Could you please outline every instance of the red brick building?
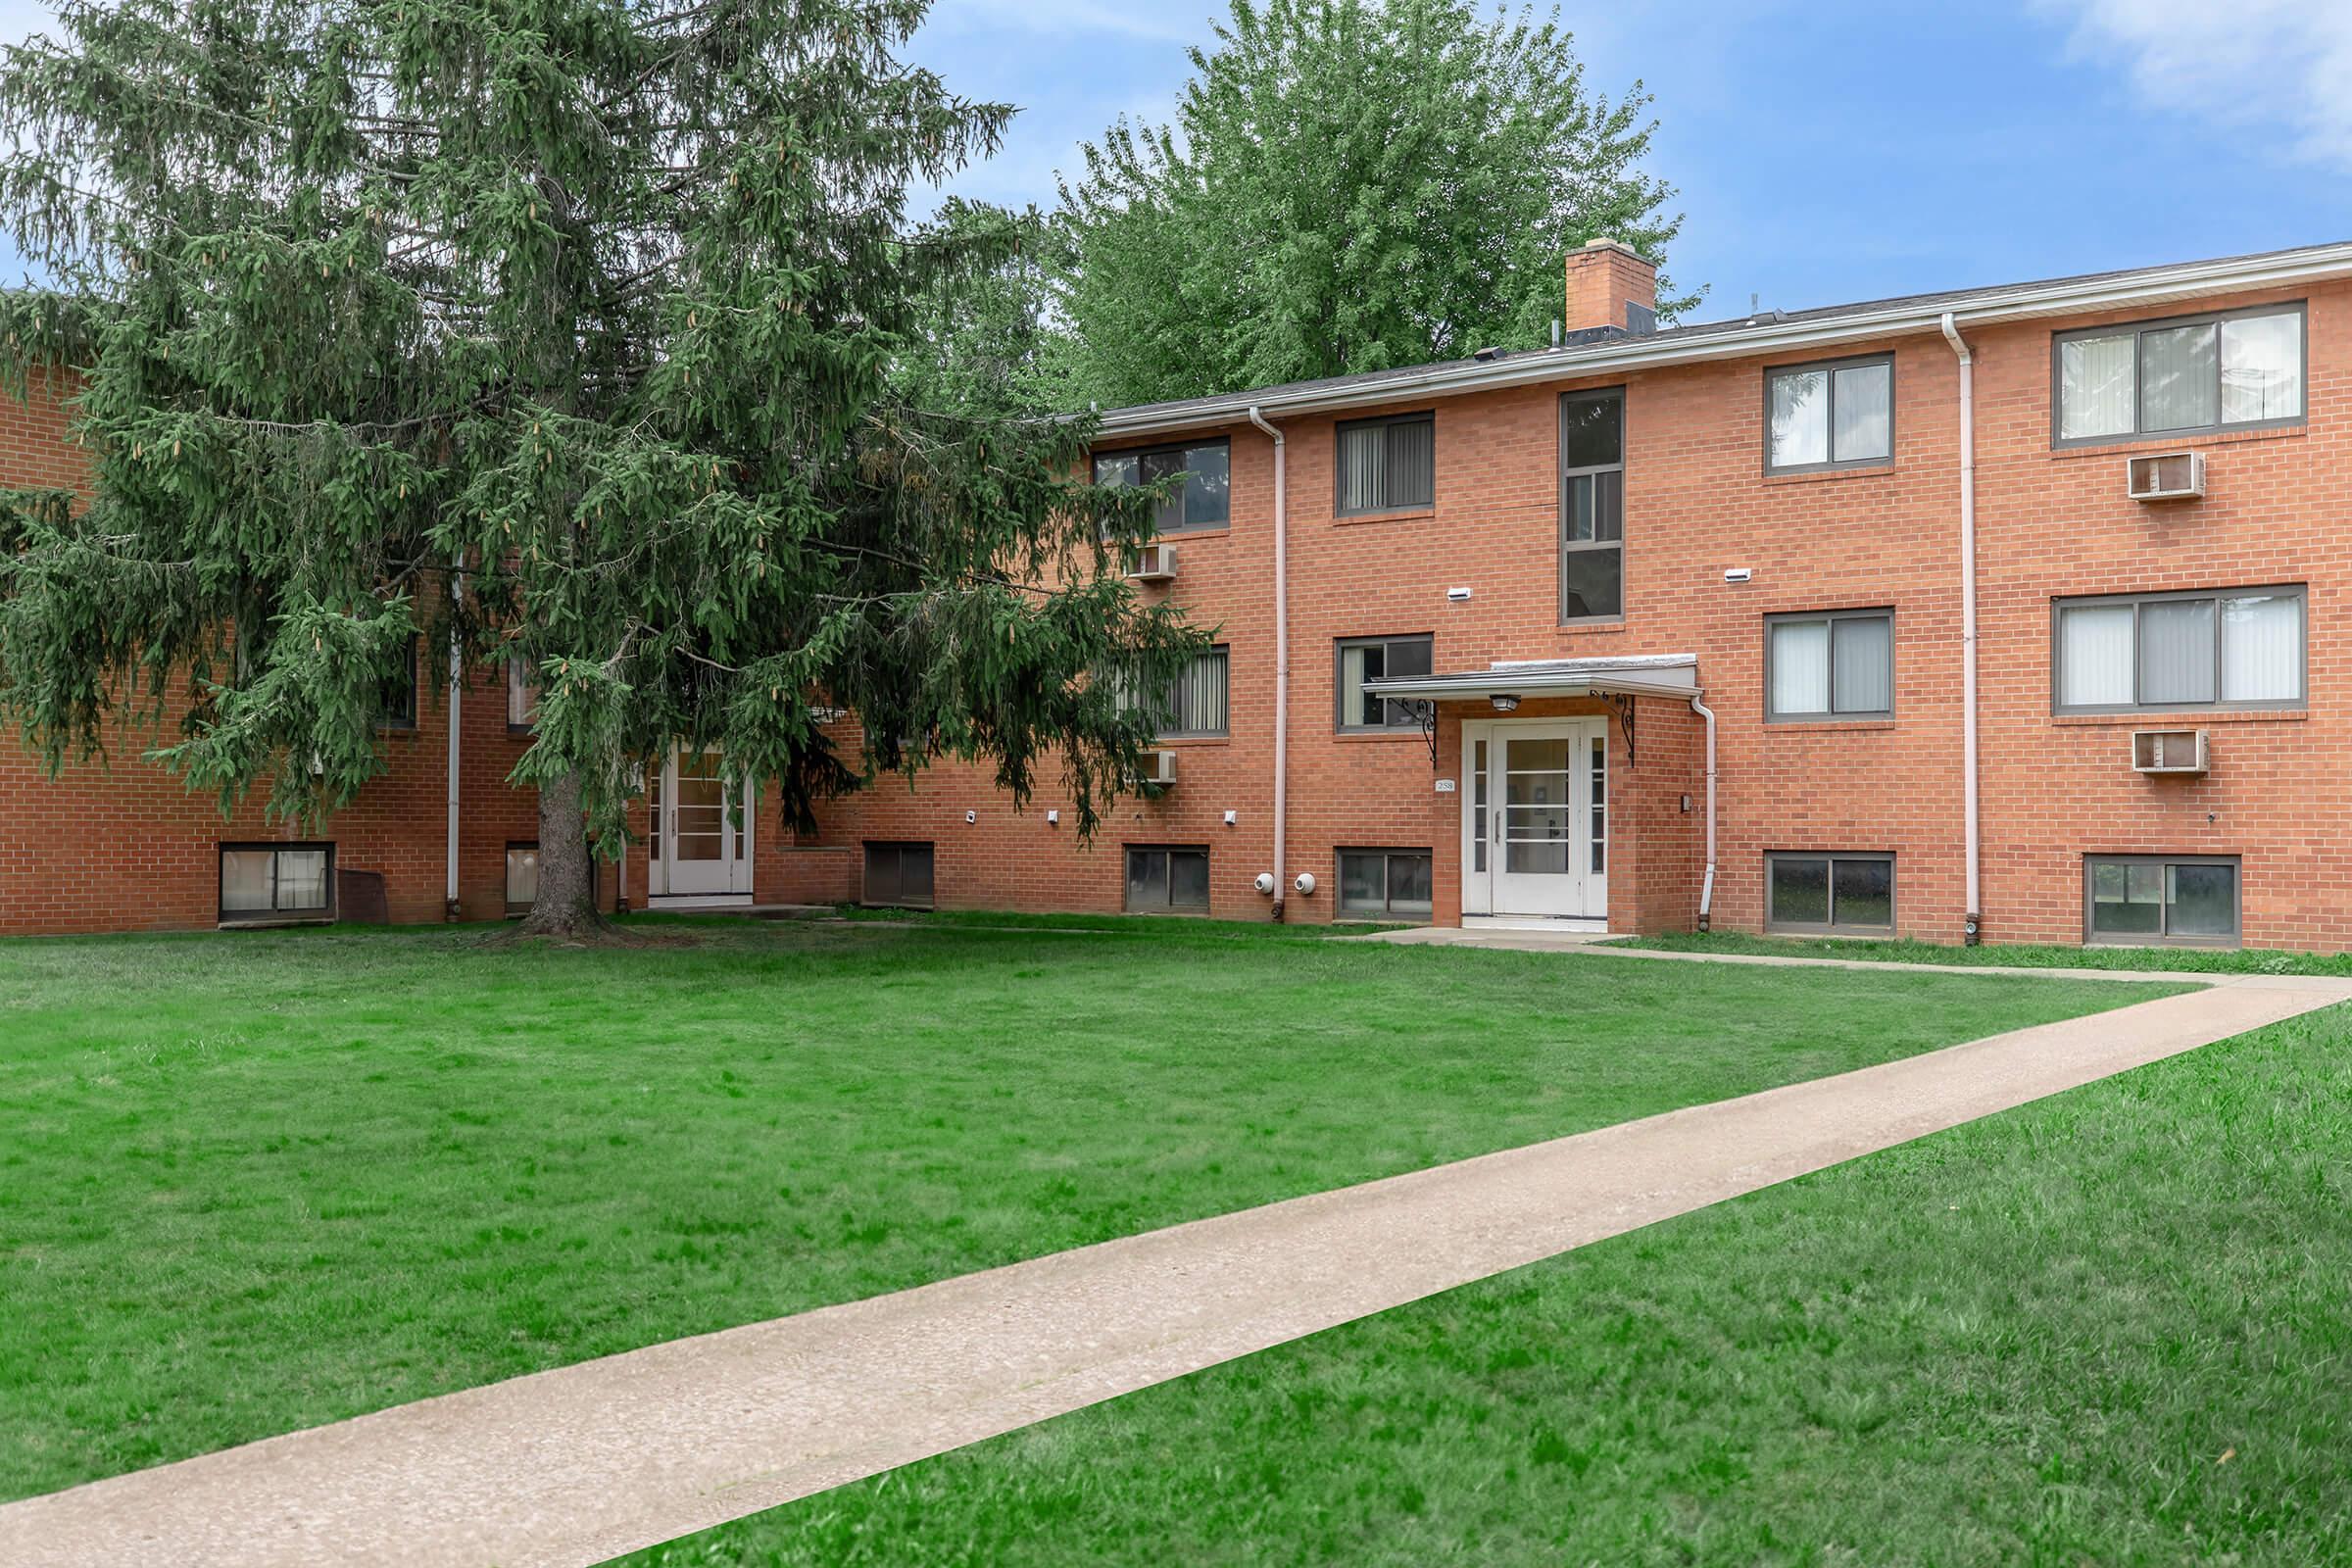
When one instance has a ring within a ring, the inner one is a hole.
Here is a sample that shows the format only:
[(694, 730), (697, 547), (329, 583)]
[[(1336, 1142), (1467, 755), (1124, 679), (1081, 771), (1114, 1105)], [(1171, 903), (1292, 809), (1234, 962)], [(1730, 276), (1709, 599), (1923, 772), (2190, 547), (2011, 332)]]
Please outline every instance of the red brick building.
[[(1119, 805), (1088, 847), (1049, 788), (1018, 813), (979, 770), (948, 765), (833, 805), (812, 839), (789, 840), (769, 810), (730, 825), (709, 778), (667, 776), (607, 899), (725, 905), (857, 899), (979, 907), (1193, 909), (1238, 918), (1418, 918), (1900, 933), (1939, 941), (2153, 941), (2314, 948), (2352, 947), (2352, 714), (2332, 684), (2352, 652), (2352, 571), (2334, 513), (2352, 426), (2352, 244), (1656, 329), (1646, 266), (1603, 241), (1569, 259), (1559, 346), (1107, 414), (1097, 460), (1105, 479), (1188, 474), (1139, 581), (1217, 629), (1218, 652), (1165, 699), (1167, 786)], [(327, 861), (221, 848), (276, 839), (258, 820), (230, 823), (134, 761), (50, 783), (18, 759), (0, 762), (0, 931), (209, 925), (283, 882), (306, 898)], [(496, 681), (463, 693), (454, 751), (446, 700), (417, 702), (415, 727), (386, 731), (390, 772), (327, 829), (335, 871), (379, 871), (392, 918), (492, 917), (528, 890), (530, 803), (501, 781), (521, 747)], [(71, 472), (54, 402), (0, 416), (0, 478), (53, 481)]]

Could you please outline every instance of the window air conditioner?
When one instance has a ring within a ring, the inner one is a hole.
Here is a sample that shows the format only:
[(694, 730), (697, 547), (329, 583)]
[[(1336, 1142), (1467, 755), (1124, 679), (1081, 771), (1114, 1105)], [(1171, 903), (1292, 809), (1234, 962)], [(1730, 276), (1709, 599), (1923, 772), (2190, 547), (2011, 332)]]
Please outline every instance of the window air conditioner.
[(1174, 785), (1176, 778), (1177, 755), (1174, 751), (1165, 749), (1143, 753), (1138, 782), (1146, 786), (1163, 790)]
[(2208, 771), (2209, 752), (2207, 731), (2201, 730), (2141, 730), (2132, 732), (2132, 765), (2135, 771), (2145, 774), (2200, 774)]
[(2128, 461), (2128, 491), (2131, 498), (2142, 502), (2152, 502), (2202, 498), (2206, 493), (2205, 463), (2203, 455), (2192, 452), (2178, 452), (2133, 457)]
[(1141, 547), (1131, 569), (1126, 574), (1130, 580), (1145, 582), (1166, 582), (1177, 575), (1176, 550), (1171, 543), (1151, 543)]

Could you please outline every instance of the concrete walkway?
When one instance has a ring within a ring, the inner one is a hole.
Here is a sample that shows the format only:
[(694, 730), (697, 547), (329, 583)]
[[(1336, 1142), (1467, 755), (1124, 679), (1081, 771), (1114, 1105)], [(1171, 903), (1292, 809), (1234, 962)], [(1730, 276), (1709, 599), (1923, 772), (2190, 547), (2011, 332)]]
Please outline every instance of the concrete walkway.
[(0, 1562), (188, 1568), (363, 1562), (575, 1567), (755, 1512), (2352, 997), (2352, 981), (2228, 977), (2204, 989), (1722, 1102), (1126, 1239), (872, 1299), (644, 1349), (444, 1396), (0, 1507)]

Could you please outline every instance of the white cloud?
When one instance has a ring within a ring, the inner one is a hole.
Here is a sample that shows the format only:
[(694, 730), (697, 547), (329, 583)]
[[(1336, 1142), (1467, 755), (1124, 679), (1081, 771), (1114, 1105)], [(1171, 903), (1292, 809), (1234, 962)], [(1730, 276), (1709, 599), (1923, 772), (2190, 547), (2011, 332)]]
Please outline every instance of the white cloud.
[(2123, 54), (2137, 92), (2154, 107), (2198, 115), (2234, 131), (2285, 130), (2297, 155), (2352, 170), (2352, 4), (2337, 0), (2039, 0), (2044, 11), (2074, 20), (2076, 53), (2092, 62)]

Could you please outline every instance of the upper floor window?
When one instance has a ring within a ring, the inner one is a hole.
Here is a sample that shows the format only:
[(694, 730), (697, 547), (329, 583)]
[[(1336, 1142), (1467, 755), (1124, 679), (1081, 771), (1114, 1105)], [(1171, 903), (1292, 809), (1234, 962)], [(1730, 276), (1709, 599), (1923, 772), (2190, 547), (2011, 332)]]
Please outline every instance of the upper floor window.
[(1428, 705), (1411, 701), (1374, 697), (1364, 692), (1365, 683), (1388, 678), (1431, 674), (1433, 669), (1433, 637), (1427, 634), (1406, 637), (1343, 639), (1338, 644), (1338, 726), (1343, 730), (1374, 730), (1421, 725)]
[(529, 662), (517, 655), (509, 658), (507, 668), (507, 725), (511, 732), (526, 732), (535, 727), (540, 698), (539, 684), (532, 676)]
[(1893, 360), (1889, 355), (1833, 363), (1773, 368), (1766, 372), (1767, 471), (1801, 471), (1885, 464), (1891, 457)]
[(1094, 459), (1095, 483), (1102, 486), (1151, 484), (1182, 474), (1156, 508), (1154, 521), (1157, 533), (1168, 534), (1227, 527), (1230, 519), (1230, 466), (1228, 441), (1219, 439), (1184, 445), (1102, 454)]
[[(1220, 738), (1229, 734), (1229, 649), (1219, 645), (1196, 657), (1186, 670), (1164, 688), (1151, 707), (1158, 735), (1163, 738)], [(1119, 701), (1128, 706), (1135, 701), (1122, 690)]]
[(2053, 372), (2055, 440), (2060, 445), (2298, 421), (2305, 416), (2305, 308), (2297, 304), (2063, 333), (2055, 339)]
[(1336, 428), (1336, 514), (1344, 516), (1392, 511), (1425, 509), (1434, 506), (1434, 414), (1422, 413), (1342, 422)]
[(2057, 602), (2054, 608), (2053, 686), (2055, 710), (2065, 712), (2225, 707), (2300, 706), (2305, 690), (2305, 589), (2298, 585), (2251, 590), (2101, 597)]
[(1892, 611), (1880, 609), (1812, 614), (1778, 615), (1767, 619), (1767, 661), (1768, 719), (1882, 718), (1891, 716)]
[(417, 707), (417, 662), (418, 639), (413, 635), (406, 644), (401, 667), (379, 684), (378, 727), (393, 729), (413, 729), (416, 726)]
[(1560, 407), (1560, 524), (1559, 564), (1560, 617), (1563, 622), (1618, 618), (1623, 612), (1624, 442), (1622, 389), (1564, 394)]

